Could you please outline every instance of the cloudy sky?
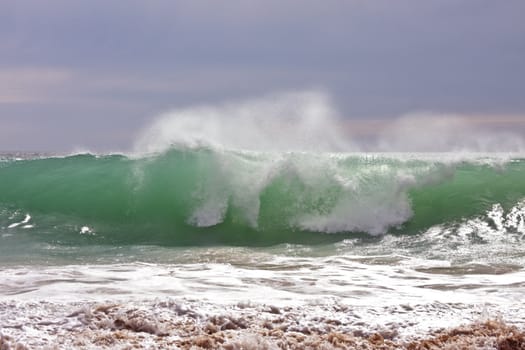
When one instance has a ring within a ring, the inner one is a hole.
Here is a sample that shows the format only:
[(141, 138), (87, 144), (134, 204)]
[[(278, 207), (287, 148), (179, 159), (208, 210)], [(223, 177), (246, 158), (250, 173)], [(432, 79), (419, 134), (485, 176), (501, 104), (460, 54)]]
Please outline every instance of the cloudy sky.
[(311, 1), (307, 0), (149, 1), (1, 0), (0, 5), (0, 150), (66, 151), (83, 148), (95, 150), (123, 150), (131, 148), (140, 131), (152, 123), (158, 115), (170, 110), (205, 104), (211, 105), (225, 101), (238, 101), (283, 91), (319, 90), (328, 95), (341, 116), (364, 130), (401, 118), (404, 124), (420, 111), (458, 115), (489, 128), (525, 131), (525, 2), (521, 0), (494, 1), (490, 0), (339, 0)]

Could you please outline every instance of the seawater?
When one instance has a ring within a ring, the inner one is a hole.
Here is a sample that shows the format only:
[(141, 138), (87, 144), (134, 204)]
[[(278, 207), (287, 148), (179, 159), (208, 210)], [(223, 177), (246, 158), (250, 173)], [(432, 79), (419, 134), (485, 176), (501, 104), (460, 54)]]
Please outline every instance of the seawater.
[(404, 325), (407, 334), (461, 323), (487, 314), (500, 316), (513, 323), (524, 324), (525, 245), (525, 161), (518, 156), (496, 154), (420, 154), (238, 151), (208, 147), (173, 147), (160, 152), (138, 155), (108, 154), (78, 154), (66, 156), (3, 154), (0, 164), (0, 300), (69, 302), (118, 299), (129, 301), (178, 298), (191, 302), (206, 302), (209, 308), (248, 303), (326, 309), (333, 305), (349, 305), (365, 325)]
[(199, 148), (195, 149), (173, 148), (165, 152), (141, 157), (82, 154), (70, 156), (23, 159), (5, 158), (0, 164), (0, 223), (8, 235), (16, 233), (15, 238), (31, 231), (31, 239), (69, 243), (142, 243), (174, 246), (216, 244), (243, 245), (270, 245), (280, 243), (314, 243), (340, 240), (354, 235), (375, 236), (389, 234), (415, 235), (435, 225), (456, 226), (463, 220), (483, 216), (497, 205), (504, 218), (503, 228), (513, 227), (519, 233), (521, 202), (525, 195), (525, 160), (511, 158), (480, 156), (457, 158), (453, 155), (308, 153), (300, 152), (243, 152)]

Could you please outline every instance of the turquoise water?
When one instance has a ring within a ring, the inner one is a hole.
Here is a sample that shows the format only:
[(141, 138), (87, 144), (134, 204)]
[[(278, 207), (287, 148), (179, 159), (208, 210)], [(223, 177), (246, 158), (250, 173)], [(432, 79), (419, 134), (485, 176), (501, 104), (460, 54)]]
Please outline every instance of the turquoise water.
[[(285, 243), (323, 247), (348, 239), (368, 244), (381, 244), (384, 236), (395, 235), (416, 242), (420, 235), (437, 226), (450, 235), (468, 220), (480, 218), (484, 224), (498, 232), (519, 237), (523, 234), (523, 210), (522, 201), (525, 196), (525, 160), (499, 156), (470, 156), (458, 157), (452, 154), (364, 154), (280, 152), (247, 152), (207, 149), (172, 148), (166, 152), (144, 156), (82, 154), (62, 157), (4, 155), (0, 165), (0, 207), (1, 259), (10, 260), (16, 255), (36, 253), (46, 256), (50, 247), (80, 250), (87, 256), (107, 253), (113, 249), (131, 249), (135, 246), (177, 247), (226, 246), (269, 247)], [(498, 211), (499, 219), (491, 217), (495, 207)], [(427, 244), (424, 249), (434, 249)]]

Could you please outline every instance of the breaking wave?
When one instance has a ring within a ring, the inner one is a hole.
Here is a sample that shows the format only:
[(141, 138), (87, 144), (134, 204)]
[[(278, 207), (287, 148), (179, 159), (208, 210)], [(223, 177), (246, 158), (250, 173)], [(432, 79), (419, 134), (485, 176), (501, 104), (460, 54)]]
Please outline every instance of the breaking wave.
[(269, 244), (281, 241), (308, 239), (317, 233), (362, 233), (377, 235), (391, 232), (416, 233), (431, 226), (483, 214), (495, 204), (501, 205), (501, 210), (510, 209), (525, 197), (525, 161), (513, 160), (502, 163), (491, 159), (449, 160), (441, 156), (348, 154), (342, 153), (265, 152), (221, 150), (209, 148), (173, 148), (161, 153), (139, 158), (120, 155), (97, 156), (88, 154), (63, 157), (5, 161), (0, 164), (0, 226), (3, 232), (36, 229), (42, 234), (61, 234), (62, 239), (70, 239), (72, 233), (113, 241), (136, 241), (173, 244), (198, 244), (208, 242)]

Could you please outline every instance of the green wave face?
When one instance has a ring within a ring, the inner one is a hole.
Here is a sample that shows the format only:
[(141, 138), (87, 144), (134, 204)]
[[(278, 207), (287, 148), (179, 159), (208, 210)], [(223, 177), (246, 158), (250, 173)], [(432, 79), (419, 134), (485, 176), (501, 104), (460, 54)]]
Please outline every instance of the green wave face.
[(416, 234), (434, 225), (445, 225), (466, 218), (483, 215), (496, 203), (509, 211), (525, 197), (525, 162), (521, 160), (509, 161), (502, 165), (496, 161), (447, 161), (442, 158), (427, 158), (412, 156), (376, 156), (361, 154), (268, 153), (223, 151), (204, 149), (172, 149), (165, 153), (139, 158), (116, 155), (103, 156), (83, 155), (25, 160), (5, 160), (0, 162), (0, 230), (5, 235), (16, 235), (21, 239), (67, 243), (91, 242), (113, 244), (141, 243), (168, 245), (199, 245), (204, 244), (267, 245), (284, 242), (314, 243), (339, 240), (350, 235), (379, 235), (387, 233)]

